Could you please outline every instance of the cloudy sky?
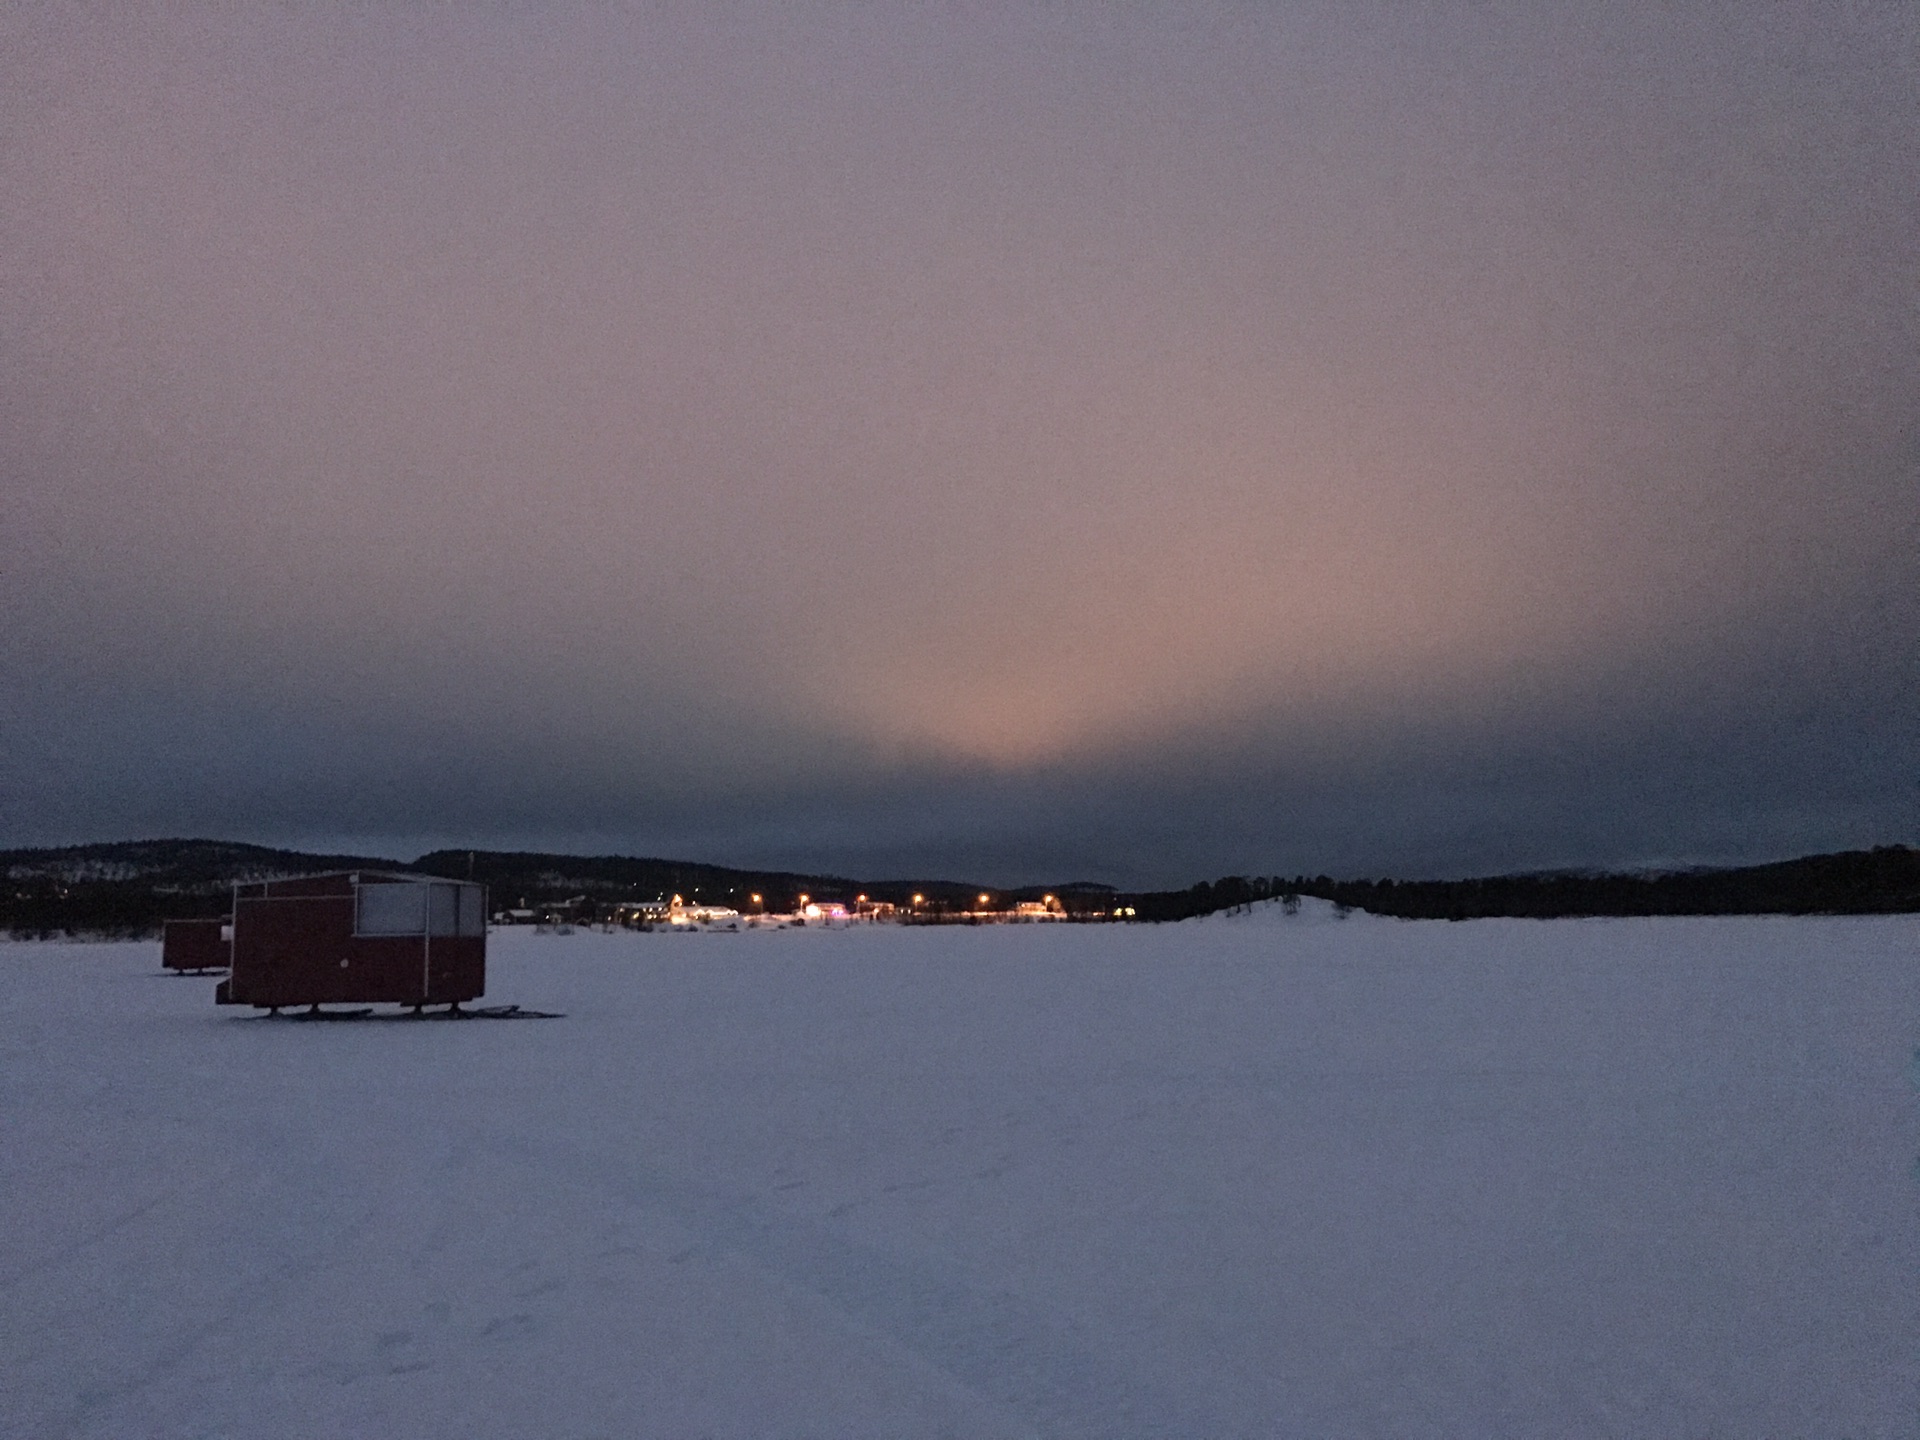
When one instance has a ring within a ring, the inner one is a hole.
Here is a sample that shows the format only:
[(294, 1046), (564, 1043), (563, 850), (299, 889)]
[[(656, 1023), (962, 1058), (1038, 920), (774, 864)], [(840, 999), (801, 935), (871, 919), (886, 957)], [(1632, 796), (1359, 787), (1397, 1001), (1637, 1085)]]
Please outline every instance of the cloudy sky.
[(438, 843), (617, 851), (886, 875), (1175, 883), (1226, 872), (1418, 873), (1743, 859), (1920, 838), (1920, 17), (1912, 4), (728, 6), (9, 6), (0, 11), (0, 845), (188, 834), (411, 853)]

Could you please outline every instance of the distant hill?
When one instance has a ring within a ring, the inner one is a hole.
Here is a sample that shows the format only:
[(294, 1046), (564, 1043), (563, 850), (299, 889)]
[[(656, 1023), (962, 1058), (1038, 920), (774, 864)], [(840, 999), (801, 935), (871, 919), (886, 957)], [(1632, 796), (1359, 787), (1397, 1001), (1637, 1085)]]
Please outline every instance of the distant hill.
[(797, 896), (850, 899), (861, 890), (857, 882), (843, 877), (746, 870), (668, 859), (619, 856), (587, 857), (549, 853), (448, 850), (426, 854), (413, 863), (415, 869), (449, 878), (472, 879), (487, 885), (495, 908), (540, 905), (579, 896), (606, 903), (670, 898), (675, 893), (710, 904), (744, 906), (756, 892), (772, 908), (791, 903)]
[[(839, 876), (739, 869), (659, 858), (468, 850), (438, 850), (410, 862), (375, 856), (309, 853), (212, 840), (162, 839), (0, 852), (0, 930), (20, 937), (83, 934), (138, 936), (155, 934), (165, 919), (227, 914), (232, 884), (342, 868), (412, 871), (485, 883), (495, 908), (550, 906), (580, 897), (587, 915), (624, 901), (664, 899), (676, 893), (705, 902), (747, 908), (757, 893), (767, 909), (790, 910), (802, 894), (814, 899), (851, 900), (860, 894), (901, 904), (920, 894), (931, 910), (967, 908), (983, 887), (947, 880), (862, 882)], [(998, 898), (1034, 898), (1042, 887), (991, 891)]]
[(331, 869), (407, 869), (385, 858), (343, 855), (317, 855), (237, 843), (200, 840), (162, 839), (0, 852), (0, 929), (16, 936), (42, 936), (65, 933), (137, 936), (156, 933), (164, 919), (220, 916), (229, 912), (232, 884)]
[(1332, 881), (1326, 877), (1292, 882), (1293, 889), (1355, 908), (1403, 918), (1460, 919), (1503, 917), (1561, 918), (1570, 917), (1747, 914), (1863, 914), (1920, 912), (1920, 851), (1906, 846), (1888, 846), (1744, 867), (1645, 873), (1572, 873), (1520, 874), (1453, 881)]
[(47, 880), (69, 885), (139, 881), (177, 888), (226, 887), (234, 883), (327, 869), (409, 868), (391, 859), (355, 855), (313, 854), (232, 842), (186, 839), (162, 839), (94, 844), (60, 848), (0, 851), (0, 869), (10, 881)]
[(618, 856), (581, 857), (563, 854), (448, 850), (421, 856), (411, 868), (445, 877), (477, 880), (488, 885), (494, 907), (537, 906), (578, 896), (603, 903), (663, 899), (677, 893), (690, 900), (745, 908), (757, 893), (768, 910), (790, 910), (802, 895), (815, 900), (851, 901), (860, 895), (905, 906), (917, 894), (932, 908), (966, 909), (984, 889), (998, 899), (1038, 898), (1046, 888), (1035, 886), (1007, 890), (948, 880), (859, 880), (837, 875), (739, 869), (670, 859)]

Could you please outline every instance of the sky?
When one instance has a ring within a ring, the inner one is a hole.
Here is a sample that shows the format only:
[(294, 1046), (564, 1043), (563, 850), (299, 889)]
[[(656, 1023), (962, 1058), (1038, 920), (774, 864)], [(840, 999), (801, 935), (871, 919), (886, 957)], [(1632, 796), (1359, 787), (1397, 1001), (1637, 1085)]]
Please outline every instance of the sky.
[(1908, 4), (748, 6), (9, 6), (0, 12), (0, 846), (190, 834), (406, 856), (439, 845), (630, 853), (885, 877), (1177, 884), (1224, 873), (1448, 875), (1535, 868), (1727, 862), (1920, 839), (1920, 10)]

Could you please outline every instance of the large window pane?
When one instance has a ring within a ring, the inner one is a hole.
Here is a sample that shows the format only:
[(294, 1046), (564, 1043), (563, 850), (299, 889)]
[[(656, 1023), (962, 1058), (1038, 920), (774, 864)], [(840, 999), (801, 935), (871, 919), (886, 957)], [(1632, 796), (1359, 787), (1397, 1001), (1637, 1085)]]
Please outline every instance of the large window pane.
[(457, 933), (457, 886), (450, 884), (434, 884), (427, 887), (429, 894), (429, 933), (438, 936), (449, 936)]
[(459, 887), (459, 903), (458, 934), (465, 936), (477, 936), (485, 934), (484, 889), (478, 885), (467, 884)]
[(364, 884), (358, 887), (357, 933), (364, 935), (418, 935), (426, 932), (426, 886), (403, 883), (391, 884)]

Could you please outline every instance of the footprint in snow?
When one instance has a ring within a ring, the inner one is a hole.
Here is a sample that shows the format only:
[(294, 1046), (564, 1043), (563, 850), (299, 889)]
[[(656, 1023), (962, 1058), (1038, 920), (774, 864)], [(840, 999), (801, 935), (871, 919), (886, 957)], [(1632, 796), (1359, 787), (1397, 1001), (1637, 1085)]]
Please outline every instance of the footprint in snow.
[(481, 1338), (497, 1342), (517, 1342), (529, 1339), (538, 1332), (539, 1326), (532, 1316), (521, 1313), (489, 1320), (480, 1331)]

